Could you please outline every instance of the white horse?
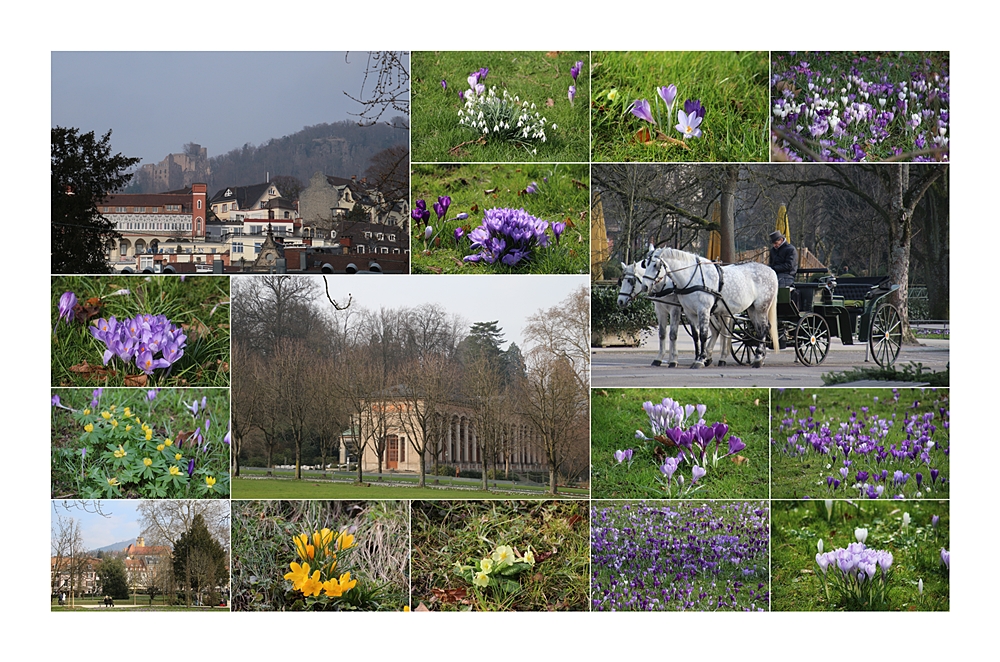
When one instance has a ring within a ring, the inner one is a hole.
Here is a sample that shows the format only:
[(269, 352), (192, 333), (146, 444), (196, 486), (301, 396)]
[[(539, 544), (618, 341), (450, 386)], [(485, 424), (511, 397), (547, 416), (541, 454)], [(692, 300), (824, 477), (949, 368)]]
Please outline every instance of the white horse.
[[(677, 366), (677, 353), (676, 344), (681, 311), (679, 301), (674, 294), (665, 294), (653, 300), (654, 309), (658, 322), (659, 351), (651, 366), (661, 366), (666, 350), (667, 330), (669, 324), (669, 356), (667, 366), (672, 368)], [(617, 303), (620, 309), (626, 308), (637, 296), (646, 291), (641, 275), (645, 271), (650, 254), (644, 259), (631, 265), (621, 263), (622, 271), (621, 285)]]
[[(747, 311), (757, 338), (763, 338), (769, 333), (774, 347), (778, 349), (777, 326), (777, 278), (775, 272), (765, 265), (754, 262), (721, 266), (697, 255), (669, 248), (657, 250), (648, 262), (642, 280), (647, 289), (655, 292), (669, 280), (691, 325), (696, 354), (692, 369), (710, 365), (715, 340), (720, 331), (723, 337), (722, 350), (719, 364), (724, 365), (726, 356), (731, 350), (731, 316)], [(754, 356), (751, 367), (761, 367), (766, 353), (764, 342), (755, 342), (753, 348)], [(721, 317), (722, 323), (714, 326), (710, 320), (713, 315)]]

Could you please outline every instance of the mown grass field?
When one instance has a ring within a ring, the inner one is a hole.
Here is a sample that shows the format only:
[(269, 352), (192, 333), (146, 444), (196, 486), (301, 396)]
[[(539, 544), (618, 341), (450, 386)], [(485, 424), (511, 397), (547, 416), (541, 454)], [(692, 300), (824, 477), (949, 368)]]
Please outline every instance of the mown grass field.
[[(539, 490), (531, 493), (506, 491), (488, 492), (476, 489), (397, 487), (367, 483), (363, 486), (345, 482), (273, 479), (255, 479), (233, 478), (232, 483), (233, 499), (442, 499), (472, 499), (551, 498), (545, 490)], [(556, 498), (571, 499), (587, 499), (587, 490), (573, 490), (558, 494)]]

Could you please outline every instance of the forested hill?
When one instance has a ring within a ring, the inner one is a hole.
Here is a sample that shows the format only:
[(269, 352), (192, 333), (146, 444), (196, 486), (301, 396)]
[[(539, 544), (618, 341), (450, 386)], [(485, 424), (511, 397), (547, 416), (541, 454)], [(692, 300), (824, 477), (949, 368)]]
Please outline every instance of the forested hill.
[[(316, 171), (341, 177), (363, 176), (372, 156), (393, 145), (409, 144), (408, 130), (385, 125), (361, 126), (351, 121), (342, 121), (337, 123), (308, 126), (293, 134), (270, 140), (258, 146), (248, 143), (227, 153), (209, 158), (210, 174), (207, 178), (209, 195), (226, 186), (248, 186), (281, 175), (296, 177), (305, 185)], [(136, 176), (127, 192), (146, 192), (147, 183)]]

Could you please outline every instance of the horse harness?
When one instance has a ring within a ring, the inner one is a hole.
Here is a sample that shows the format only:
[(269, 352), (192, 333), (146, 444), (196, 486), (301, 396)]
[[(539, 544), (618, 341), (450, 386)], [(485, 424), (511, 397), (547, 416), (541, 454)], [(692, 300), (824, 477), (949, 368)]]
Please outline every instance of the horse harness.
[[(718, 263), (712, 263), (715, 267), (717, 271), (719, 284), (717, 290), (712, 290), (705, 285), (705, 279), (702, 270), (703, 261), (698, 260), (688, 282), (683, 288), (665, 287), (655, 293), (650, 293), (649, 298), (654, 298), (666, 296), (671, 294), (680, 295), (685, 295), (700, 292), (711, 294), (714, 298), (714, 303), (709, 314), (714, 314), (719, 302), (722, 298), (721, 291), (724, 284), (723, 270)], [(701, 275), (701, 284), (697, 285), (692, 284), (696, 275)], [(723, 305), (727, 307), (727, 313), (728, 307), (723, 300)]]

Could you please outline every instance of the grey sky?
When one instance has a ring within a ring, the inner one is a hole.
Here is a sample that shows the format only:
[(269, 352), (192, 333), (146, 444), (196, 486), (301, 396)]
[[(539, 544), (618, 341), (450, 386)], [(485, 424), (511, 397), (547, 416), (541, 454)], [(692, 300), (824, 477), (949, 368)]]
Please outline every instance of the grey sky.
[(340, 303), (346, 301), (348, 292), (353, 296), (354, 305), (368, 309), (413, 307), (425, 303), (438, 303), (448, 311), (464, 317), (470, 323), (497, 320), (506, 340), (516, 342), (522, 350), (526, 349), (523, 333), (527, 318), (540, 310), (556, 306), (578, 287), (588, 283), (588, 276), (556, 275), (402, 275), (366, 276), (334, 275), (329, 277), (330, 295)]
[[(71, 517), (78, 521), (83, 535), (84, 547), (89, 550), (99, 548), (115, 542), (133, 539), (140, 534), (139, 516), (136, 509), (139, 502), (131, 500), (100, 500), (102, 512), (111, 517), (106, 517), (78, 508), (64, 508), (62, 501), (53, 500), (51, 509), (52, 513), (52, 528), (51, 535), (55, 536), (58, 529), (56, 521), (58, 516)], [(69, 504), (80, 503), (76, 501), (68, 501)]]
[(255, 145), (302, 130), (304, 126), (353, 119), (349, 112), (360, 113), (360, 106), (346, 97), (344, 91), (358, 97), (367, 60), (367, 51), (351, 52), (347, 63), (342, 52), (52, 52), (51, 125), (75, 127), (102, 135), (110, 128), (113, 152), (143, 159), (142, 163), (161, 161), (167, 154), (181, 152), (184, 144), (192, 141), (206, 147), (210, 158), (250, 143)]

